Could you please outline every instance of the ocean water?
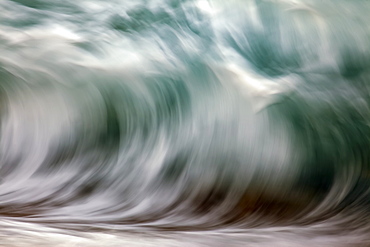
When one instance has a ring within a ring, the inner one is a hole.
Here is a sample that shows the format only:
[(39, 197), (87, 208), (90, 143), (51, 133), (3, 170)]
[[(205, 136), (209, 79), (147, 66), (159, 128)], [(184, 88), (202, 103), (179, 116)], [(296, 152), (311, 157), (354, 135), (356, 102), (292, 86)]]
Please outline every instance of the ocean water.
[(369, 162), (370, 134), (370, 1), (232, 0), (228, 1), (214, 0), (108, 0), (0, 0), (0, 246), (133, 246), (194, 247), (314, 246), (325, 247), (370, 246), (370, 166)]

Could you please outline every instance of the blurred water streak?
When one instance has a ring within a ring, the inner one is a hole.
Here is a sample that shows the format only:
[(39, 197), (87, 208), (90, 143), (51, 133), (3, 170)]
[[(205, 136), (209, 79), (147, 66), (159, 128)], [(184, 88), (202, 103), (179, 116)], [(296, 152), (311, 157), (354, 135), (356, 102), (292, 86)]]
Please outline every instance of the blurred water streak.
[(369, 22), (370, 4), (366, 1), (313, 1), (285, 0), (273, 1), (141, 0), (137, 1), (69, 0), (2, 0), (0, 4), (0, 96), (1, 131), (0, 142), (0, 246), (254, 246), (370, 246), (370, 175), (369, 159), (370, 135), (370, 80), (370, 35)]

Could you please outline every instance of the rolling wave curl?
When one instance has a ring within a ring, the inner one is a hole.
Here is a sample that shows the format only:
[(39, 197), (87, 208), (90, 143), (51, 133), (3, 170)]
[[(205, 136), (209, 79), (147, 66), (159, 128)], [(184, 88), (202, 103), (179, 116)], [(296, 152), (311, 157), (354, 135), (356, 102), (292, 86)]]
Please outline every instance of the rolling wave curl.
[[(88, 0), (84, 1), (6, 0), (0, 2), (0, 111), (1, 115), (0, 158), (0, 219), (2, 244), (11, 246), (11, 236), (16, 234), (19, 246), (33, 246), (37, 231), (50, 243), (61, 244), (51, 232), (59, 232), (73, 240), (73, 236), (93, 237), (86, 232), (97, 234), (93, 242), (77, 242), (87, 246), (147, 246), (181, 246), (187, 243), (193, 246), (267, 246), (273, 242), (277, 246), (369, 246), (370, 218), (370, 171), (368, 150), (370, 146), (369, 72), (370, 56), (369, 4), (364, 1), (234, 1), (179, 1), (161, 0), (137, 2)], [(141, 234), (150, 240), (138, 243), (137, 234)]]

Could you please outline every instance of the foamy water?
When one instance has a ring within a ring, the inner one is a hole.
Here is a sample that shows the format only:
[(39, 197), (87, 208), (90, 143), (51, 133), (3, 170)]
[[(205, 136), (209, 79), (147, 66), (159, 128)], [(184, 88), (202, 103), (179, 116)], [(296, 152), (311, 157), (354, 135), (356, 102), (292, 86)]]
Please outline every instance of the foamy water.
[(0, 96), (1, 131), (0, 140), (0, 246), (9, 246), (253, 246), (370, 246), (369, 184), (370, 110), (369, 78), (370, 55), (369, 4), (365, 1), (206, 1), (186, 1), (166, 0), (138, 1), (2, 0), (0, 4)]

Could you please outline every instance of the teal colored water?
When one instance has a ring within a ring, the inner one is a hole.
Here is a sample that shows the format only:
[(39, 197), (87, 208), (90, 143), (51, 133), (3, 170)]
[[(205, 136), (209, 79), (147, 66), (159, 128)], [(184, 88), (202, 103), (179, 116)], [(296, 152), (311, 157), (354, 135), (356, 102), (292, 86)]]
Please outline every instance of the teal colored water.
[(369, 160), (370, 136), (369, 79), (370, 53), (369, 4), (365, 1), (252, 1), (162, 0), (144, 1), (60, 0), (52, 1), (2, 0), (0, 7), (0, 246), (39, 246), (51, 243), (55, 246), (233, 246), (323, 246), (366, 246), (370, 244), (370, 171)]

